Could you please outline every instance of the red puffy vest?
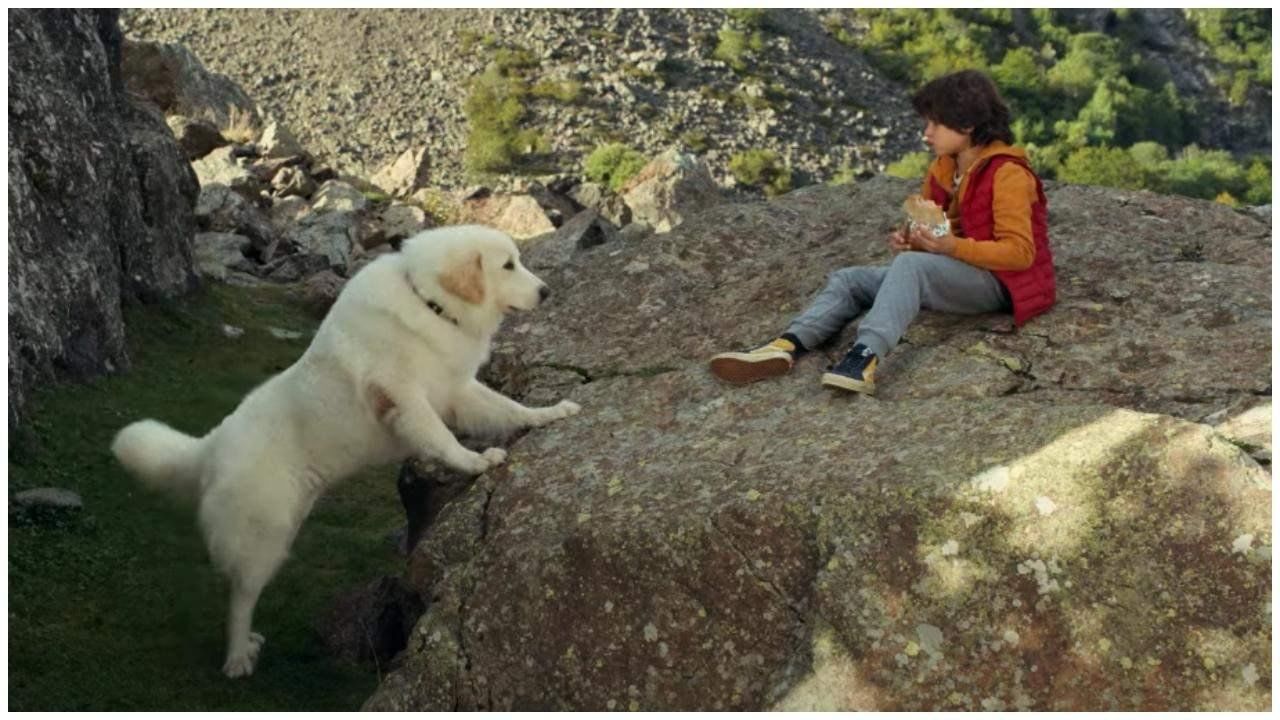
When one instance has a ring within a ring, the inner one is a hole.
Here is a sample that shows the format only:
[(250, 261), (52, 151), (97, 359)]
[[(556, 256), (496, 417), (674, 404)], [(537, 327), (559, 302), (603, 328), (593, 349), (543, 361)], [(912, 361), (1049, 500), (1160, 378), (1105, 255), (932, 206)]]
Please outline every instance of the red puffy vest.
[[(979, 167), (971, 171), (966, 194), (961, 200), (960, 216), (963, 236), (979, 241), (994, 241), (993, 189), (996, 172), (1005, 162), (1014, 162), (1026, 168), (1035, 177), (1038, 200), (1032, 205), (1032, 227), (1035, 246), (1035, 256), (1031, 267), (1018, 271), (992, 271), (1007, 289), (1011, 297), (1015, 325), (1022, 325), (1028, 320), (1050, 309), (1056, 300), (1056, 282), (1051, 250), (1048, 243), (1047, 202), (1040, 179), (1022, 159), (998, 154)], [(949, 205), (951, 196), (934, 178), (930, 177), (931, 199), (945, 209)]]

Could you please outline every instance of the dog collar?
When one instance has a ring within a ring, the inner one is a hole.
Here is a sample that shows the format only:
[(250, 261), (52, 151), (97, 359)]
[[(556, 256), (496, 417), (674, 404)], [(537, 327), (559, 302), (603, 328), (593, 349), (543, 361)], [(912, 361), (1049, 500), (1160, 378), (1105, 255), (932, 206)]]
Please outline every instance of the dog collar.
[(432, 311), (440, 317), (456, 326), (460, 326), (459, 322), (455, 317), (448, 315), (440, 304), (434, 300), (423, 296), (408, 274), (406, 272), (405, 279), (408, 285), (416, 296)]
[(442, 318), (447, 320), (456, 326), (460, 324), (457, 319), (445, 314), (443, 307), (433, 300), (427, 299), (425, 303), (429, 309), (430, 309)]

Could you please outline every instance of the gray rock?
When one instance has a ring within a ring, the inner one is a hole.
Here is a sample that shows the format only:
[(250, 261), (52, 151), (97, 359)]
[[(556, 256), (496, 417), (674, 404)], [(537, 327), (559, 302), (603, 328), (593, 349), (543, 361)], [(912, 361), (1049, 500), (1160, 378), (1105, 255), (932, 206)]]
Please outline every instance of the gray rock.
[(18, 509), (31, 510), (51, 509), (58, 510), (81, 510), (83, 506), (81, 496), (76, 492), (61, 488), (47, 487), (26, 490), (18, 493), (14, 497), (14, 504)]
[[(913, 182), (880, 178), (747, 204), (718, 205), (640, 243), (621, 243), (543, 272), (556, 301), (508, 324), (496, 340), (488, 383), (521, 398), (570, 397), (583, 412), (512, 441), (509, 458), (440, 510), (410, 557), (406, 579), (420, 596), (433, 598), (397, 668), (388, 673), (364, 709), (989, 709), (1261, 709), (1271, 704), (1267, 683), (1222, 683), (1248, 665), (1270, 668), (1270, 477), (1251, 457), (1200, 421), (1211, 409), (1252, 407), (1270, 385), (1270, 229), (1217, 203), (1073, 186), (1048, 187), (1060, 302), (1052, 311), (1013, 331), (1006, 315), (953, 316), (924, 312), (879, 369), (875, 397), (834, 393), (817, 383), (824, 367), (846, 349), (855, 327), (800, 360), (788, 376), (744, 387), (727, 387), (710, 376), (705, 362), (714, 352), (761, 342), (804, 307), (835, 267), (889, 262), (887, 235)], [(1167, 228), (1203, 244), (1200, 261), (1179, 260)], [(1133, 290), (1121, 303), (1106, 293), (1117, 286)]]
[(569, 262), (581, 251), (619, 240), (619, 231), (595, 210), (584, 210), (573, 217), (551, 235), (529, 240), (522, 255), (522, 259), (525, 265), (534, 269), (557, 267)]
[(274, 196), (281, 197), (297, 196), (305, 198), (309, 197), (318, 189), (315, 181), (301, 168), (290, 166), (280, 168), (275, 174), (271, 182)]
[(86, 378), (128, 367), (121, 303), (175, 298), (198, 286), (190, 245), (196, 227), (192, 210), (198, 190), (196, 178), (163, 119), (155, 110), (132, 101), (120, 81), (120, 38), (114, 10), (10, 10), (9, 15), (9, 218), (9, 427), (20, 426), (30, 388), (60, 378)]
[(486, 225), (500, 230), (519, 240), (535, 237), (555, 230), (555, 226), (535, 198), (529, 195), (492, 194), (487, 196), (469, 199), (462, 202), (459, 222)]
[(353, 246), (357, 243), (359, 222), (354, 213), (334, 210), (326, 212), (314, 212), (303, 217), (292, 230), (289, 236), (292, 241), (306, 253), (327, 257), (330, 267), (344, 269), (350, 260)]
[(252, 255), (261, 262), (270, 261), (274, 256), (280, 237), (267, 214), (245, 198), (242, 194), (225, 185), (213, 183), (205, 185), (201, 188), (195, 211), (196, 220), (201, 229), (210, 232), (233, 233), (247, 237), (252, 245)]
[(360, 191), (348, 183), (336, 180), (331, 180), (323, 183), (312, 199), (312, 209), (319, 214), (334, 211), (351, 213), (365, 210), (368, 205), (368, 201)]
[(384, 665), (405, 647), (414, 625), (426, 605), (399, 577), (387, 576), (373, 581), (362, 587), (343, 593), (334, 603), (316, 629), (329, 653), (348, 662), (375, 661)]
[(230, 142), (222, 136), (217, 127), (208, 121), (188, 118), (180, 115), (166, 117), (166, 121), (179, 146), (190, 161), (203, 157), (216, 148), (226, 145)]
[(586, 182), (575, 186), (568, 195), (576, 202), (586, 208), (598, 210), (603, 217), (617, 227), (624, 227), (631, 222), (631, 211), (622, 198), (608, 191), (606, 187), (598, 183)]
[(634, 242), (654, 234), (654, 228), (646, 222), (633, 222), (622, 228), (619, 232), (620, 239), (625, 242)]
[(303, 281), (302, 294), (303, 303), (314, 316), (323, 318), (335, 301), (346, 283), (346, 279), (340, 276), (331, 270), (325, 270), (308, 277)]
[(208, 278), (225, 281), (229, 267), (243, 267), (246, 260), (244, 252), (252, 247), (252, 241), (245, 236), (224, 232), (206, 232), (196, 234), (194, 241), (195, 256), (199, 271)]
[(705, 164), (694, 155), (682, 153), (677, 150), (669, 150), (653, 160), (623, 186), (620, 193), (632, 213), (632, 220), (649, 224), (659, 233), (668, 232), (690, 214), (704, 210), (723, 201), (718, 188)]
[(129, 91), (149, 100), (167, 115), (179, 115), (210, 120), (220, 128), (227, 129), (239, 115), (247, 125), (255, 125), (259, 123), (255, 104), (236, 83), (224, 75), (209, 72), (184, 45), (126, 39), (123, 45), (123, 77)]
[(269, 212), (270, 220), (277, 229), (286, 228), (297, 222), (303, 217), (312, 212), (312, 208), (309, 202), (303, 198), (295, 196), (287, 196), (275, 200)]
[(426, 147), (407, 149), (391, 163), (380, 170), (371, 177), (370, 181), (373, 185), (394, 196), (407, 196), (427, 185), (430, 179), (430, 160)]
[(257, 269), (257, 273), (262, 277), (273, 282), (282, 283), (292, 283), (330, 269), (331, 265), (330, 258), (325, 255), (306, 252), (300, 252), (292, 254), (281, 256)]
[(191, 166), (199, 180), (200, 187), (212, 185), (224, 185), (248, 197), (255, 197), (267, 187), (265, 182), (253, 171), (248, 162), (244, 160), (235, 146), (226, 146), (215, 149), (204, 156), (193, 161)]
[(294, 135), (279, 122), (273, 120), (265, 125), (257, 142), (258, 147), (264, 157), (271, 158), (286, 158), (305, 154), (304, 150)]
[(430, 226), (426, 213), (418, 207), (397, 202), (393, 202), (383, 208), (375, 215), (368, 218), (366, 224), (367, 230), (360, 235), (359, 242), (367, 250), (388, 243), (394, 243), (412, 236)]

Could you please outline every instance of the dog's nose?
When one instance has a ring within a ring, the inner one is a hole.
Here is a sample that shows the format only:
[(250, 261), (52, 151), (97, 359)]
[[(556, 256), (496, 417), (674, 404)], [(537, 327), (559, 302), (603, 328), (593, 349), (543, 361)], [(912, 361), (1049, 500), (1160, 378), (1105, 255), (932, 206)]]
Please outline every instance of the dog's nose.
[(545, 301), (547, 297), (551, 294), (550, 288), (546, 285), (542, 285), (539, 289), (539, 297), (540, 301)]

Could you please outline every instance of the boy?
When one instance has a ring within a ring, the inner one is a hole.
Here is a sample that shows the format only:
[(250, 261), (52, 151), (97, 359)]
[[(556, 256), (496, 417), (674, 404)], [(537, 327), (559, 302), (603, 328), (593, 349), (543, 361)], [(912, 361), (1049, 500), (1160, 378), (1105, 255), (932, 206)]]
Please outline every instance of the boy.
[(869, 394), (874, 392), (875, 367), (896, 345), (921, 308), (953, 313), (972, 314), (1012, 310), (1016, 326), (1049, 309), (1055, 303), (1055, 277), (1047, 233), (1047, 202), (1039, 179), (1030, 168), (1023, 150), (1011, 146), (1010, 115), (993, 82), (980, 71), (966, 70), (934, 79), (912, 97), (913, 106), (925, 121), (924, 139), (936, 156), (923, 181), (921, 195), (945, 209), (952, 231), (939, 237), (919, 227), (893, 232), (888, 241), (895, 258), (888, 267), (856, 266), (835, 271), (811, 305), (771, 342), (752, 351), (722, 353), (711, 358), (711, 372), (729, 383), (747, 383), (787, 373), (798, 356), (830, 339), (861, 312), (868, 311), (859, 327), (856, 342), (840, 362), (821, 377), (825, 386)]

